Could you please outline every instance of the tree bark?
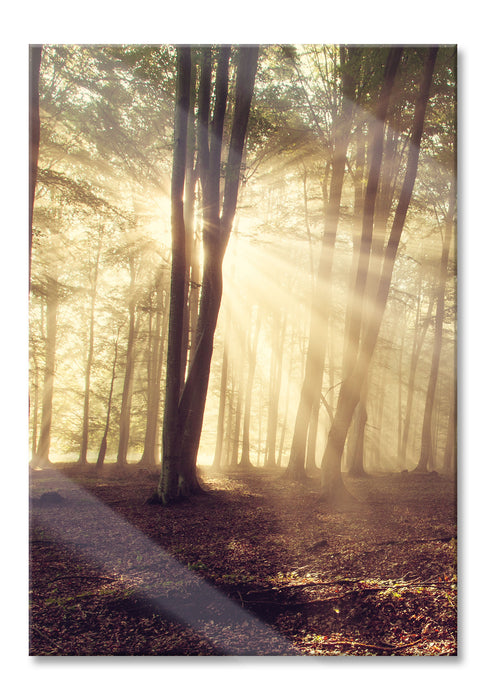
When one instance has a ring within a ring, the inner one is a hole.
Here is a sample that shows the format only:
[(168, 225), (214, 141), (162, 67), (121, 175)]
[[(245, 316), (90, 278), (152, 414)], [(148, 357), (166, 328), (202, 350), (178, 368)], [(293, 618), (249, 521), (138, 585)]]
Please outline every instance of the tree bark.
[(422, 279), (420, 279), (420, 284), (417, 302), (415, 325), (415, 330), (409, 374), (407, 386), (407, 398), (400, 451), (399, 456), (399, 463), (402, 469), (406, 469), (407, 461), (407, 449), (411, 422), (415, 383), (416, 372), (421, 351), (426, 335), (427, 330), (432, 318), (433, 296), (430, 296), (428, 308), (422, 329), (419, 329), (421, 298), (421, 291)]
[(341, 385), (335, 417), (329, 433), (327, 445), (322, 460), (322, 498), (330, 503), (338, 502), (349, 497), (342, 480), (341, 463), (344, 446), (354, 410), (358, 402), (363, 384), (367, 375), (381, 324), (388, 296), (395, 259), (413, 190), (417, 171), (420, 146), (423, 131), (425, 116), (438, 48), (433, 46), (429, 51), (426, 59), (422, 84), (415, 108), (406, 172), (391, 231), (385, 252), (380, 280), (375, 301), (375, 313), (366, 330), (354, 368)]
[(135, 278), (135, 270), (133, 261), (130, 261), (131, 275), (131, 282), (129, 292), (129, 300), (128, 304), (129, 318), (129, 325), (127, 343), (125, 372), (119, 423), (119, 441), (117, 459), (118, 466), (126, 466), (128, 459), (128, 451), (130, 427), (130, 417), (133, 386), (133, 380), (135, 353), (135, 342), (138, 331), (138, 322), (135, 317), (135, 300), (134, 296)]
[(180, 467), (185, 490), (199, 490), (196, 477), (196, 461), (202, 427), (216, 325), (222, 296), (222, 265), (236, 209), (240, 169), (257, 65), (258, 47), (240, 47), (236, 84), (235, 106), (225, 180), (223, 210), (219, 217), (219, 178), (223, 122), (227, 91), (227, 48), (222, 46), (216, 79), (216, 96), (207, 174), (202, 178), (205, 219), (203, 230), (203, 239), (205, 255), (197, 335), (197, 347), (180, 402), (181, 419), (184, 426), (183, 448)]
[(107, 405), (107, 411), (104, 431), (99, 450), (96, 465), (96, 469), (99, 470), (103, 467), (107, 448), (107, 440), (109, 431), (114, 384), (116, 377), (116, 368), (118, 349), (119, 330), (118, 328), (114, 349), (114, 355), (109, 393)]
[(277, 309), (274, 312), (274, 318), (272, 338), (272, 365), (271, 378), (269, 390), (269, 400), (265, 467), (272, 469), (277, 468), (276, 449), (276, 445), (278, 422), (278, 412), (280, 396), (282, 375), (283, 355), (286, 324), (286, 317), (282, 315), (281, 310)]
[[(223, 210), (220, 217), (220, 173), (223, 129), (228, 89), (228, 70), (230, 47), (221, 46), (216, 75), (216, 86), (210, 144), (205, 136), (208, 129), (210, 86), (210, 69), (209, 50), (204, 51), (201, 69), (199, 100), (199, 158), (203, 197), (203, 228), (204, 262), (195, 351), (180, 398), (173, 393), (172, 400), (166, 402), (164, 419), (167, 423), (167, 436), (173, 436), (166, 442), (164, 437), (164, 456), (158, 490), (159, 499), (166, 502), (201, 490), (196, 473), (196, 464), (207, 393), (215, 330), (222, 296), (222, 264), (235, 213), (239, 184), (239, 175), (257, 65), (258, 47), (240, 47), (236, 83), (235, 106), (226, 171)], [(185, 156), (181, 156), (182, 181), (180, 191), (180, 213), (178, 229), (173, 226), (173, 239), (178, 240), (177, 232), (184, 233), (182, 193)], [(181, 80), (181, 63), (178, 67), (179, 85), (184, 82), (188, 108), (190, 80), (190, 54), (188, 52), (185, 81)], [(184, 290), (185, 250), (180, 250), (182, 283), (181, 298)], [(179, 349), (182, 335), (182, 327), (176, 339)], [(188, 130), (186, 117), (184, 139)], [(183, 308), (183, 299), (177, 308)], [(180, 394), (180, 381), (176, 388)], [(174, 152), (174, 164), (178, 162)]]
[(39, 85), (40, 69), (42, 53), (42, 46), (31, 45), (29, 56), (30, 69), (29, 92), (30, 96), (29, 103), (29, 287), (30, 287), (33, 233), (33, 215), (38, 165), (38, 159), (40, 140), (39, 90)]
[(102, 246), (102, 233), (100, 230), (94, 265), (90, 294), (91, 293), (90, 313), (89, 324), (88, 351), (86, 361), (85, 382), (82, 429), (80, 449), (80, 454), (78, 464), (83, 465), (87, 464), (87, 456), (89, 436), (89, 419), (90, 397), (91, 374), (93, 361), (94, 347), (94, 333), (95, 311), (100, 258)]
[(46, 302), (46, 359), (42, 400), (41, 425), (39, 443), (36, 456), (34, 462), (36, 466), (43, 466), (50, 463), (49, 457), (51, 430), (53, 397), (55, 373), (56, 340), (57, 330), (57, 316), (59, 301), (58, 280), (50, 276), (47, 281)]
[(431, 431), (433, 407), (437, 382), (442, 344), (442, 334), (445, 306), (445, 292), (447, 277), (447, 269), (451, 239), (452, 239), (453, 223), (455, 208), (456, 193), (454, 180), (451, 184), (443, 245), (439, 273), (439, 281), (437, 291), (437, 304), (432, 361), (426, 397), (422, 431), (421, 452), (415, 471), (423, 473), (427, 471), (428, 466), (432, 459), (432, 440)]
[(311, 312), (311, 324), (305, 364), (304, 377), (295, 423), (291, 449), (286, 476), (297, 481), (305, 480), (305, 461), (308, 431), (313, 405), (319, 404), (323, 378), (325, 347), (327, 326), (330, 310), (330, 280), (332, 271), (334, 250), (340, 211), (341, 196), (344, 179), (346, 156), (351, 131), (353, 112), (353, 101), (355, 86), (353, 77), (346, 69), (345, 61), (343, 61), (343, 100), (342, 111), (339, 121), (334, 128), (335, 147), (332, 159), (332, 170), (329, 200), (326, 210), (325, 227), (317, 273), (317, 277)]
[(159, 424), (159, 414), (162, 370), (168, 319), (168, 304), (163, 301), (167, 298), (164, 269), (162, 267), (156, 282), (156, 318), (153, 342), (151, 345), (148, 363), (147, 414), (143, 453), (139, 465), (154, 466), (160, 462), (160, 458), (156, 455), (157, 441), (157, 435)]
[(257, 357), (257, 349), (258, 339), (261, 321), (261, 311), (258, 306), (256, 324), (253, 337), (253, 341), (251, 341), (251, 309), (250, 312), (250, 322), (248, 325), (248, 370), (245, 394), (245, 406), (243, 420), (242, 447), (242, 452), (240, 462), (238, 466), (243, 469), (249, 469), (253, 466), (250, 457), (250, 429), (251, 407), (252, 393)]
[(181, 434), (178, 408), (181, 391), (181, 381), (182, 347), (185, 299), (185, 273), (186, 269), (185, 250), (186, 245), (183, 206), (186, 159), (187, 126), (190, 95), (191, 67), (191, 53), (189, 47), (177, 47), (177, 86), (174, 131), (174, 148), (171, 187), (171, 205), (172, 251), (169, 320), (164, 417), (163, 426), (162, 465), (157, 494), (165, 505), (178, 498), (179, 459)]

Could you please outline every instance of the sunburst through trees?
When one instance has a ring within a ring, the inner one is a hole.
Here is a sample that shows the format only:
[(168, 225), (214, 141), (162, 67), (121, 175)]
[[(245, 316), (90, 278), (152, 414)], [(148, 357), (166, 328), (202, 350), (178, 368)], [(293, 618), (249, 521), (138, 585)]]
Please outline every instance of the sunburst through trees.
[(39, 82), (30, 86), (39, 97), (40, 141), (38, 156), (32, 148), (36, 187), (32, 223), (30, 331), (30, 440), (33, 466), (72, 462), (86, 465), (107, 462), (129, 469), (132, 464), (163, 465), (163, 422), (167, 438), (159, 495), (166, 502), (200, 487), (194, 468), (226, 470), (264, 468), (297, 480), (320, 477), (324, 496), (342, 497), (340, 470), (358, 474), (416, 469), (455, 472), (455, 162), (456, 120), (455, 47), (264, 46), (260, 47), (43, 46)]

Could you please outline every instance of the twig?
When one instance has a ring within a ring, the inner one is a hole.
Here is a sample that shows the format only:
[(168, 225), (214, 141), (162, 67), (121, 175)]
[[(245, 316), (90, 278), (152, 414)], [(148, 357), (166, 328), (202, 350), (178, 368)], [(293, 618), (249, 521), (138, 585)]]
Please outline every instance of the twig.
[(81, 575), (73, 574), (69, 574), (65, 575), (61, 575), (53, 578), (50, 580), (53, 581), (64, 579), (75, 579), (73, 578), (82, 579), (91, 579), (96, 578), (94, 579), (102, 580), (113, 581), (113, 577), (104, 576), (96, 574), (79, 574)]
[(351, 640), (338, 641), (332, 642), (326, 642), (319, 645), (322, 646), (329, 647), (338, 646), (349, 646), (347, 645), (355, 646), (363, 648), (368, 648), (381, 651), (392, 652), (400, 650), (417, 644), (421, 641), (420, 639), (413, 642), (407, 644), (395, 646), (381, 646), (373, 644), (356, 642)]
[(361, 582), (361, 579), (355, 579), (344, 578), (328, 581), (319, 581), (321, 582), (314, 581), (298, 584), (290, 584), (279, 586), (275, 586), (247, 591), (247, 595), (271, 591), (278, 591), (298, 589), (309, 587), (329, 586), (343, 584), (356, 583)]
[(393, 540), (381, 542), (376, 542), (377, 546), (389, 545), (398, 544), (403, 545), (420, 543), (437, 542), (449, 542), (456, 539), (456, 535), (450, 536), (439, 538), (414, 539), (408, 540)]

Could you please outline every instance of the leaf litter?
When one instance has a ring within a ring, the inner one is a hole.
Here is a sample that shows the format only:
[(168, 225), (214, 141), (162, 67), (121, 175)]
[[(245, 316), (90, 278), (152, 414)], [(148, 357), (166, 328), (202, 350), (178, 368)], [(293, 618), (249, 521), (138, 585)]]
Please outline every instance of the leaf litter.
[(457, 654), (457, 559), (455, 483), (448, 479), (393, 475), (344, 480), (357, 501), (340, 509), (330, 509), (318, 499), (318, 482), (310, 480), (304, 485), (284, 481), (279, 474), (253, 469), (245, 473), (202, 474), (207, 494), (165, 508), (145, 504), (158, 476), (155, 470), (107, 471), (100, 474), (67, 466), (63, 469), (31, 472), (30, 585), (30, 655), (327, 655), (432, 656)]

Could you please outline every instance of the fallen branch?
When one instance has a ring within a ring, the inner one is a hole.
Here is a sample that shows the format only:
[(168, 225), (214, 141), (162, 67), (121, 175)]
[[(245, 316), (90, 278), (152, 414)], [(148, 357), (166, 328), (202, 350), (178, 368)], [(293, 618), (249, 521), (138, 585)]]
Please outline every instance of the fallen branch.
[(369, 643), (363, 643), (357, 642), (350, 640), (346, 640), (331, 642), (325, 642), (319, 645), (322, 647), (345, 646), (354, 646), (362, 648), (367, 648), (376, 650), (389, 652), (393, 652), (416, 645), (422, 640), (418, 639), (413, 642), (406, 644), (395, 646), (382, 646)]
[[(342, 578), (329, 581), (311, 581), (303, 583), (293, 584), (289, 584), (281, 586), (275, 586), (247, 591), (246, 595), (250, 595), (272, 591), (299, 590), (312, 587), (320, 587), (347, 584), (361, 583), (365, 584), (367, 580), (357, 579)], [(451, 587), (454, 582), (427, 582), (413, 581), (404, 583), (396, 582), (392, 582), (388, 585), (382, 586), (365, 587), (357, 589), (358, 591), (371, 592), (397, 588), (414, 587), (420, 588), (433, 587), (443, 588), (441, 587)]]
[(414, 539), (408, 540), (393, 540), (381, 542), (376, 542), (377, 546), (389, 545), (398, 544), (402, 545), (423, 543), (434, 542), (449, 542), (458, 538), (455, 534), (454, 536), (450, 536), (439, 538)]
[(361, 582), (361, 579), (355, 579), (344, 578), (328, 581), (311, 581), (303, 583), (268, 587), (247, 591), (247, 595), (271, 591), (279, 591), (297, 589), (301, 589), (309, 587), (329, 586), (343, 584), (356, 583)]
[(55, 581), (65, 579), (91, 579), (96, 578), (94, 579), (100, 580), (113, 581), (112, 577), (95, 574), (68, 574), (66, 575), (61, 575), (53, 578), (51, 581)]

